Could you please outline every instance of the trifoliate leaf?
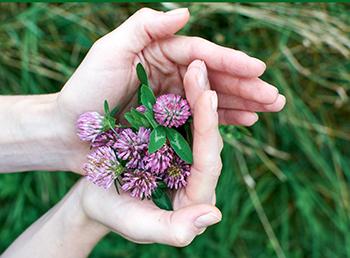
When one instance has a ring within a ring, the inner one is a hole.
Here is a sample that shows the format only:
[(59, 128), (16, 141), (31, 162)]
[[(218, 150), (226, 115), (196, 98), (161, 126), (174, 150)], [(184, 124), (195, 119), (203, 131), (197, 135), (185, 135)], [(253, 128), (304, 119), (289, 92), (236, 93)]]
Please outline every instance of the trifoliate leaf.
[(193, 141), (193, 137), (191, 127), (191, 125), (189, 121), (187, 121), (183, 127), (185, 132), (185, 137), (188, 143), (192, 143)]
[(136, 70), (138, 78), (142, 84), (149, 85), (148, 83), (147, 74), (142, 64), (140, 63), (138, 63), (136, 67)]
[(150, 135), (150, 139), (148, 147), (148, 151), (149, 153), (153, 153), (160, 149), (165, 143), (166, 141), (166, 133), (163, 126), (159, 126), (152, 130), (152, 131)]
[(155, 104), (156, 100), (156, 99), (152, 90), (150, 87), (144, 84), (141, 87), (141, 102), (144, 106), (150, 110), (153, 110), (153, 105)]
[(165, 128), (166, 130), (167, 137), (169, 140), (171, 146), (179, 157), (186, 162), (190, 164), (192, 164), (193, 160), (192, 152), (190, 147), (188, 143), (185, 139), (179, 132), (174, 129), (170, 128)]
[(146, 110), (144, 113), (144, 114), (148, 121), (154, 129), (155, 128), (158, 126), (159, 126), (157, 122), (155, 120), (153, 116), (153, 111), (151, 110)]
[(102, 131), (105, 132), (111, 129), (111, 130), (115, 131), (114, 130), (116, 124), (116, 121), (114, 117), (113, 118), (110, 114), (106, 114), (104, 118), (102, 124)]
[(166, 188), (161, 187), (157, 187), (152, 194), (152, 197), (151, 197), (153, 201), (159, 208), (170, 211), (172, 210), (172, 204), (168, 195), (166, 191)]
[(141, 127), (150, 128), (151, 126), (151, 125), (145, 115), (142, 113), (133, 108), (128, 112), (124, 114), (125, 119), (129, 122), (132, 127), (138, 130)]

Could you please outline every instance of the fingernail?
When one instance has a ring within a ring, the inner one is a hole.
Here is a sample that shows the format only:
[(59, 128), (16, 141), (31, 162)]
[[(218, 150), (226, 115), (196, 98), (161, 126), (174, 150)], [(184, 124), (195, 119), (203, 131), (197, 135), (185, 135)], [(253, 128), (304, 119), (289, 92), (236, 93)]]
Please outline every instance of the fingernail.
[(187, 12), (188, 12), (188, 8), (177, 8), (179, 9), (174, 9), (169, 11), (164, 14), (168, 15), (178, 15), (183, 14)]
[(211, 106), (212, 110), (216, 112), (217, 110), (218, 102), (217, 95), (215, 91), (211, 91)]
[(221, 219), (214, 214), (213, 212), (209, 212), (209, 213), (203, 215), (199, 217), (194, 221), (194, 225), (198, 228), (201, 229), (209, 226), (219, 222)]
[(258, 121), (259, 117), (256, 113), (254, 113), (249, 121), (250, 122), (247, 122), (246, 126), (252, 126)]
[(198, 81), (199, 87), (205, 90), (207, 89), (208, 80), (208, 76), (206, 66), (204, 62), (205, 61), (201, 61), (200, 65), (199, 66), (200, 70), (198, 78)]

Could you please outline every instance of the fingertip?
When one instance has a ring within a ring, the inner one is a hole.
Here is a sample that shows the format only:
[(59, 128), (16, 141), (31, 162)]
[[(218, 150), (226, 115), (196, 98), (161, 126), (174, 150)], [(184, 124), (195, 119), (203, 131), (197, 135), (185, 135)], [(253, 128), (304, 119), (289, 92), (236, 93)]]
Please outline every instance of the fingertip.
[(286, 103), (286, 99), (284, 95), (278, 94), (278, 96), (274, 103), (266, 105), (265, 106), (266, 110), (270, 112), (277, 112), (281, 111), (284, 107)]
[(164, 14), (169, 17), (182, 17), (180, 18), (187, 22), (188, 21), (190, 17), (190, 13), (188, 8), (178, 8), (165, 12)]
[[(154, 10), (150, 8), (142, 8), (136, 12), (127, 20), (120, 26), (114, 32), (122, 31), (123, 37), (115, 37), (119, 44), (123, 43), (128, 47), (133, 49), (133, 52), (141, 51), (144, 47), (155, 39), (159, 39), (163, 38), (168, 37), (174, 34), (185, 26), (189, 19), (189, 12), (187, 8), (182, 8), (171, 10), (167, 12), (162, 12)], [(129, 37), (125, 37), (126, 34)], [(131, 41), (134, 44), (130, 44)]]
[(169, 230), (167, 236), (171, 245), (182, 247), (189, 245), (193, 240), (195, 236), (202, 232), (205, 228), (211, 225), (218, 223), (221, 219), (221, 213), (215, 206), (204, 204), (200, 204), (196, 205), (191, 205), (184, 208), (174, 211), (169, 219), (170, 223), (169, 225), (171, 234), (169, 234)]
[(249, 127), (253, 126), (258, 120), (259, 118), (258, 114), (253, 112), (244, 112), (241, 117), (237, 119), (240, 125), (244, 126)]
[(219, 220), (218, 222), (220, 222), (222, 219), (222, 213), (221, 212), (216, 206), (212, 206), (213, 212), (215, 213)]
[(260, 76), (265, 72), (266, 68), (266, 66), (265, 62), (262, 61), (262, 60), (252, 57), (251, 57), (254, 62), (256, 66), (256, 68), (255, 68), (258, 72), (257, 71), (258, 75), (259, 76)]
[(258, 121), (259, 117), (257, 113), (253, 113), (248, 117), (246, 118), (247, 122), (246, 120), (245, 125), (249, 127), (250, 126), (252, 126)]
[(280, 111), (285, 107), (286, 103), (286, 97), (285, 96), (280, 94), (280, 99), (281, 97), (280, 103), (281, 107), (279, 111)]
[(217, 223), (221, 221), (222, 217), (220, 210), (218, 210), (215, 206), (211, 206), (209, 210), (205, 213), (201, 212), (201, 214), (194, 219), (193, 224), (195, 227), (201, 230), (202, 229)]
[(278, 88), (266, 82), (263, 82), (264, 87), (262, 92), (260, 93), (264, 95), (257, 98), (257, 101), (259, 101), (265, 104), (270, 104), (274, 103), (277, 99), (279, 95), (279, 91)]
[(189, 64), (187, 71), (193, 68), (202, 68), (203, 64), (204, 64), (205, 66), (204, 61), (197, 59), (193, 61)]
[(219, 109), (219, 115), (220, 123), (226, 125), (234, 125), (251, 126), (255, 124), (258, 120), (259, 117), (256, 113), (248, 111), (239, 110)]
[(196, 103), (203, 92), (204, 91), (210, 88), (207, 71), (205, 64), (203, 61), (197, 59), (193, 61), (192, 61), (188, 67), (184, 77), (184, 85), (186, 96), (188, 100), (191, 107), (191, 108), (195, 108)]
[(183, 7), (185, 8), (178, 8), (170, 10), (164, 13), (167, 15), (182, 15), (189, 14), (189, 11), (187, 7)]
[[(237, 76), (238, 74), (242, 77), (249, 78), (255, 78), (259, 77), (265, 72), (266, 68), (266, 64), (262, 61), (261, 60), (254, 57), (252, 57), (241, 51), (237, 51), (235, 52), (236, 58), (235, 56), (234, 63), (236, 65), (231, 68), (235, 70), (234, 72)], [(240, 60), (239, 64), (236, 60)]]

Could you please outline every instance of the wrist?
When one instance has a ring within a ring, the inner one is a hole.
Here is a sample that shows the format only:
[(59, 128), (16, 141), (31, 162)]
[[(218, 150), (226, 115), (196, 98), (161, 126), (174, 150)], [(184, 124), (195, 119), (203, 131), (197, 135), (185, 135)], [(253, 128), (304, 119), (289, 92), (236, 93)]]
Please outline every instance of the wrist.
[[(109, 233), (109, 229), (100, 223), (91, 218), (86, 212), (84, 206), (83, 202), (84, 194), (84, 186), (85, 180), (81, 179), (72, 189), (67, 195), (65, 199), (62, 201), (61, 210), (59, 213), (60, 220), (62, 224), (63, 235), (68, 236), (72, 239), (74, 246), (79, 246), (80, 249), (83, 248), (86, 250), (87, 255), (91, 250), (97, 243), (99, 240)], [(79, 240), (79, 244), (75, 243)]]
[(61, 111), (58, 104), (58, 94), (49, 94), (45, 95), (19, 96), (5, 96), (1, 97), (0, 106), (1, 113), (0, 122), (2, 129), (0, 136), (0, 172), (28, 171), (29, 170), (49, 170), (72, 171), (82, 174), (81, 164), (85, 161), (85, 157), (89, 150), (88, 144), (81, 143), (75, 133), (75, 127), (74, 122), (76, 118), (68, 116), (66, 113)]
[(1, 256), (8, 257), (53, 257), (78, 258), (87, 257), (97, 243), (108, 231), (107, 229), (87, 217), (81, 205), (81, 183), (79, 182), (69, 191), (63, 199), (25, 231)]
[(49, 94), (47, 95), (42, 95), (17, 97), (10, 108), (9, 115), (14, 118), (13, 127), (11, 131), (13, 147), (16, 152), (14, 156), (22, 156), (16, 162), (18, 166), (17, 171), (32, 170), (69, 170), (66, 159), (70, 151), (62, 142), (60, 137), (65, 129), (63, 124), (59, 122), (56, 102), (57, 94)]

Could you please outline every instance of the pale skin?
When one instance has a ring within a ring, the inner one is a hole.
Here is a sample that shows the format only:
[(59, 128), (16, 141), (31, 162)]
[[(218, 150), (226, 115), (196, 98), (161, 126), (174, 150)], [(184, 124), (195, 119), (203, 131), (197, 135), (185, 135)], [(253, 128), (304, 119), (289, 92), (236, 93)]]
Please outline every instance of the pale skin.
[(111, 230), (132, 241), (140, 243), (161, 243), (177, 246), (186, 246), (209, 226), (220, 221), (221, 213), (215, 206), (215, 189), (221, 169), (220, 152), (222, 148), (222, 142), (218, 129), (218, 123), (250, 126), (258, 120), (256, 112), (276, 112), (281, 110), (285, 103), (285, 99), (276, 88), (258, 78), (265, 70), (264, 63), (241, 52), (219, 46), (197, 37), (173, 36), (188, 22), (189, 14), (188, 9), (179, 9), (166, 13), (156, 11), (149, 9), (141, 9), (116, 29), (98, 40), (93, 46), (81, 64), (59, 93), (39, 96), (0, 97), (0, 110), (5, 110), (0, 117), (0, 123), (5, 128), (0, 134), (0, 172), (36, 170), (66, 170), (82, 174), (82, 165), (89, 150), (89, 145), (80, 141), (76, 135), (74, 125), (78, 115), (86, 111), (103, 111), (103, 102), (106, 98), (112, 106), (119, 105), (124, 111), (134, 104), (138, 83), (134, 66), (141, 61), (148, 72), (151, 84), (157, 95), (167, 92), (185, 94), (190, 104), (194, 116), (193, 132), (194, 136), (193, 149), (194, 161), (187, 187), (175, 193), (173, 197), (174, 212), (165, 211), (158, 208), (150, 201), (139, 201), (130, 197), (124, 193), (117, 195), (114, 187), (106, 191), (93, 185), (85, 180), (80, 180), (65, 198), (20, 236), (3, 255), (3, 257), (20, 257), (25, 254), (34, 257), (85, 257), (102, 237)]

